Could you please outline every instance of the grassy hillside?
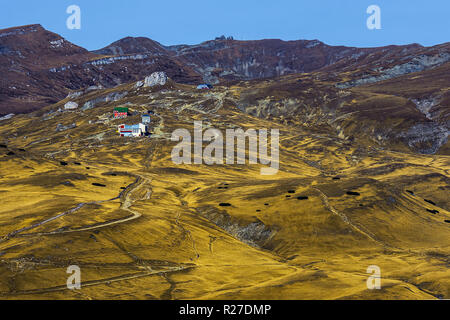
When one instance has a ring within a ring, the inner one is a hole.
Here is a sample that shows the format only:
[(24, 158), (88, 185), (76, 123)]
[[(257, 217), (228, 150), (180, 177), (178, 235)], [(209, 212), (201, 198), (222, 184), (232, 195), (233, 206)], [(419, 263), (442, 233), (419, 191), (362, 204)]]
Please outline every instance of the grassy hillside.
[[(284, 94), (272, 81), (245, 82), (204, 92), (197, 91), (193, 86), (170, 83), (164, 87), (136, 89), (133, 84), (91, 92), (76, 98), (80, 108), (73, 111), (59, 111), (69, 99), (28, 115), (22, 115), (0, 122), (0, 193), (2, 200), (0, 214), (0, 298), (5, 299), (421, 299), (450, 298), (450, 224), (449, 181), (450, 157), (446, 155), (423, 155), (415, 153), (397, 141), (387, 141), (384, 148), (366, 136), (356, 136), (362, 126), (371, 127), (369, 113), (362, 112), (352, 121), (344, 117), (339, 130), (318, 120), (322, 109), (316, 112), (307, 126), (308, 111), (301, 117), (263, 113), (276, 107), (256, 101), (270, 97), (275, 100), (298, 94), (303, 101), (309, 99), (306, 91), (289, 87), (299, 79), (287, 77)], [(180, 127), (193, 131), (193, 120), (202, 120), (204, 125), (222, 130), (233, 127), (280, 129), (280, 169), (277, 175), (261, 176), (260, 165), (174, 165), (170, 156), (175, 143), (170, 141), (171, 132)], [(119, 138), (116, 126), (125, 121), (112, 119), (112, 108), (126, 105), (133, 114), (125, 123), (138, 123), (142, 111), (153, 110), (150, 138)], [(340, 108), (366, 108), (376, 96), (355, 90), (347, 94), (335, 90), (328, 95), (345, 95)], [(67, 268), (70, 264), (81, 267), (82, 289), (73, 291), (66, 289)], [(382, 290), (368, 290), (366, 270), (371, 264), (381, 267)], [(128, 93), (117, 101), (102, 101), (109, 93)], [(83, 111), (81, 105), (97, 99), (94, 108)], [(395, 103), (405, 101), (386, 94), (380, 101), (397, 99)], [(56, 132), (59, 123), (68, 129)]]

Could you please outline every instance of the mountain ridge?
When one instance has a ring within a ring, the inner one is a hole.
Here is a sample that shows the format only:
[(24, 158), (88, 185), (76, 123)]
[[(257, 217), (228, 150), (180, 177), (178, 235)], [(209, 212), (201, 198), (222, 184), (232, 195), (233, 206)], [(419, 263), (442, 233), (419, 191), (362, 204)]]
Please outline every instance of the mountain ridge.
[[(0, 83), (0, 115), (28, 112), (36, 110), (45, 105), (56, 102), (72, 91), (95, 85), (110, 87), (142, 79), (151, 73), (159, 70), (167, 72), (171, 78), (180, 83), (195, 84), (205, 82), (216, 84), (226, 81), (264, 79), (290, 74), (316, 72), (322, 70), (336, 72), (346, 72), (369, 66), (373, 68), (382, 67), (387, 59), (394, 67), (405, 59), (413, 59), (416, 55), (432, 53), (441, 50), (449, 52), (450, 43), (426, 48), (417, 44), (371, 48), (362, 48), (339, 46), (331, 46), (317, 40), (293, 40), (267, 39), (246, 41), (220, 38), (203, 42), (195, 45), (179, 45), (165, 46), (158, 42), (145, 37), (126, 37), (98, 50), (89, 51), (70, 42), (60, 36), (45, 29), (39, 23), (0, 30), (0, 70), (4, 76)], [(363, 70), (363, 73), (373, 73), (373, 70)], [(445, 59), (450, 60), (450, 52)], [(350, 83), (359, 79), (350, 79)]]

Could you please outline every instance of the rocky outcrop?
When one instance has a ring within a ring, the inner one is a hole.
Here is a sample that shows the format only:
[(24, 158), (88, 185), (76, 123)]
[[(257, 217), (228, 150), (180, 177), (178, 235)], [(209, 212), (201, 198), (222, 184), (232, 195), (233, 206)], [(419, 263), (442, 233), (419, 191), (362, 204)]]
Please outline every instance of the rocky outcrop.
[(74, 99), (80, 97), (83, 93), (83, 91), (78, 91), (76, 92), (72, 92), (67, 95), (67, 98), (72, 99)]
[(272, 238), (276, 231), (272, 230), (261, 221), (257, 219), (253, 222), (246, 222), (240, 221), (227, 213), (223, 210), (219, 210), (213, 207), (200, 207), (197, 210), (202, 216), (240, 240), (254, 246), (263, 246)]
[(149, 76), (145, 78), (144, 83), (144, 87), (149, 87), (158, 86), (156, 85), (162, 86), (166, 84), (168, 80), (167, 74), (164, 72), (154, 72)]
[(450, 53), (444, 52), (434, 55), (423, 55), (412, 57), (410, 61), (406, 63), (396, 65), (392, 67), (388, 68), (381, 68), (375, 71), (379, 73), (378, 75), (368, 76), (361, 78), (342, 83), (335, 85), (339, 88), (344, 89), (357, 86), (374, 83), (390, 79), (414, 72), (418, 72), (437, 67), (449, 61), (450, 61)]
[(135, 89), (141, 88), (144, 84), (144, 81), (137, 81), (134, 86)]
[(73, 110), (78, 108), (78, 103), (71, 101), (67, 102), (64, 106), (64, 109), (67, 110)]
[(77, 127), (76, 123), (72, 123), (72, 124), (65, 126), (62, 124), (58, 124), (56, 128), (56, 132), (60, 132), (75, 128)]
[(431, 110), (437, 103), (437, 99), (412, 99), (412, 102), (417, 106), (418, 110), (424, 114), (428, 119), (432, 119)]
[(2, 117), (0, 117), (0, 121), (5, 120), (11, 119), (15, 114), (11, 113), (12, 114), (8, 114)]
[(434, 154), (448, 141), (449, 131), (444, 127), (431, 122), (428, 123), (420, 123), (413, 126), (407, 131), (402, 133), (397, 136), (404, 140), (408, 145), (412, 149), (418, 152), (425, 154)]
[(111, 93), (105, 96), (100, 97), (86, 102), (81, 109), (81, 110), (85, 111), (93, 108), (97, 105), (96, 104), (109, 102), (114, 101), (118, 101), (128, 95), (128, 94), (127, 90), (123, 92), (117, 92)]

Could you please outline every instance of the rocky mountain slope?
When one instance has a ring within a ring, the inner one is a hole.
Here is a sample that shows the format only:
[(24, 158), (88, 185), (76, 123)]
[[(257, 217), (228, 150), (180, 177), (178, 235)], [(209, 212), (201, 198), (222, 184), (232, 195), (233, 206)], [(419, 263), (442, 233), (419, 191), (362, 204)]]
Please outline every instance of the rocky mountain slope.
[(76, 77), (68, 79), (65, 83), (56, 77), (56, 73), (51, 71), (56, 67), (76, 65), (95, 57), (86, 50), (66, 41), (57, 35), (45, 30), (39, 25), (32, 25), (22, 27), (0, 30), (0, 71), (2, 75), (0, 82), (0, 114), (24, 112), (39, 108), (47, 104), (56, 102), (68, 88), (84, 86), (86, 81)]
[[(415, 152), (432, 154), (436, 153), (449, 154), (449, 133), (448, 114), (450, 107), (448, 103), (448, 90), (445, 86), (447, 74), (450, 64), (448, 63), (438, 68), (422, 73), (414, 73), (376, 84), (355, 86), (343, 89), (328, 80), (329, 74), (323, 72), (301, 75), (292, 75), (261, 81), (241, 82), (236, 85), (239, 89), (239, 100), (237, 104), (241, 110), (252, 115), (282, 123), (299, 125), (318, 132), (332, 130), (342, 139), (349, 141), (361, 141), (378, 148), (387, 148), (400, 151), (411, 150)], [(430, 79), (426, 87), (421, 83), (425, 79)]]
[(197, 84), (201, 82), (219, 83), (228, 81), (260, 79), (298, 73), (311, 73), (323, 71), (322, 75), (327, 75), (328, 81), (333, 82), (341, 88), (346, 88), (383, 81), (414, 72), (420, 72), (439, 67), (450, 60), (449, 44), (426, 48), (416, 44), (404, 46), (393, 46), (377, 48), (357, 48), (337, 46), (330, 46), (316, 40), (283, 41), (274, 39), (253, 41), (243, 41), (221, 38), (196, 45), (186, 45), (166, 46), (147, 38), (124, 38), (100, 50), (89, 52), (44, 29), (39, 25), (33, 25), (0, 30), (0, 70), (3, 74), (0, 84), (0, 115), (25, 112), (36, 110), (47, 104), (55, 102), (63, 98), (71, 91), (94, 86), (112, 87), (128, 82), (140, 80), (155, 71), (164, 71), (175, 81), (180, 83)]
[(0, 115), (33, 111), (64, 98), (70, 91), (95, 86), (113, 87), (120, 84), (138, 80), (157, 70), (165, 70), (174, 80), (182, 82), (193, 82), (200, 81), (201, 77), (189, 67), (168, 56), (150, 53), (142, 54), (105, 55), (92, 53), (71, 43), (59, 36), (44, 29), (39, 25), (32, 25), (22, 27), (0, 30), (0, 71), (2, 75), (0, 82)]

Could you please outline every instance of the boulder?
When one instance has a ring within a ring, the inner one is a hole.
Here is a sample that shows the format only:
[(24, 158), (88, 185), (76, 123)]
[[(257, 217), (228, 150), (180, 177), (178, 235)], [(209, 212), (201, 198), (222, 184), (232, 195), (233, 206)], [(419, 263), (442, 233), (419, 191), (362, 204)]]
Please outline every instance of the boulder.
[(64, 124), (59, 123), (56, 128), (56, 132), (60, 132), (75, 128), (77, 127), (76, 123), (71, 124), (67, 126), (62, 125)]
[(83, 106), (81, 110), (84, 111), (91, 109), (95, 107), (95, 105), (93, 101), (89, 101), (87, 102), (86, 102)]
[(144, 85), (144, 81), (139, 81), (135, 83), (134, 88), (136, 89), (142, 87)]
[(67, 95), (67, 98), (72, 99), (74, 99), (79, 97), (84, 93), (81, 91), (77, 92), (72, 92)]
[(64, 107), (66, 111), (67, 110), (71, 110), (76, 109), (78, 108), (78, 104), (76, 102), (70, 101), (66, 103)]
[(2, 117), (0, 117), (0, 121), (5, 120), (11, 119), (15, 114), (11, 113)]
[(89, 87), (84, 91), (88, 92), (97, 90), (101, 90), (105, 88), (101, 85), (94, 85)]
[(111, 93), (105, 96), (100, 97), (86, 102), (80, 110), (85, 111), (93, 108), (96, 107), (96, 104), (114, 101), (118, 101), (125, 97), (129, 93), (126, 91), (123, 92)]
[(150, 75), (151, 76), (146, 77), (144, 83), (146, 88), (147, 87), (152, 87), (158, 85), (165, 85), (168, 79), (168, 78), (165, 72), (155, 72)]

